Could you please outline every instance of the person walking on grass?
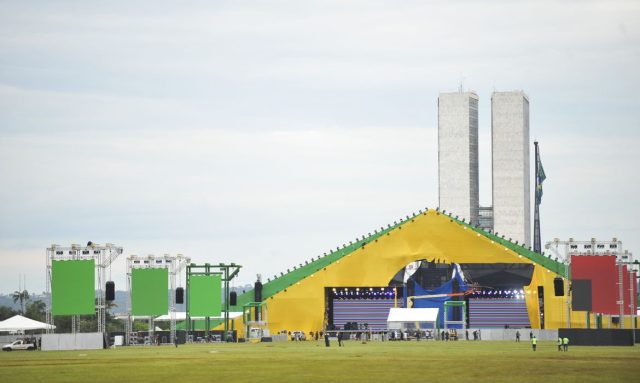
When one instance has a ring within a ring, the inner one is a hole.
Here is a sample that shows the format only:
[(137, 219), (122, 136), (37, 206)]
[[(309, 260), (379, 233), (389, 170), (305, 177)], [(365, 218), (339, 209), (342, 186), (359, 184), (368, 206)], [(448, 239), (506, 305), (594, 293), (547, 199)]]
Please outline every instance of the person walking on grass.
[(559, 336), (557, 340), (557, 343), (558, 351), (562, 351), (563, 339)]
[(534, 335), (531, 339), (532, 348), (534, 352), (536, 351), (537, 341), (537, 339)]
[(566, 352), (568, 351), (568, 347), (569, 341), (568, 337), (564, 337), (562, 341), (564, 350)]
[(518, 330), (516, 333), (516, 342), (520, 342), (520, 333)]

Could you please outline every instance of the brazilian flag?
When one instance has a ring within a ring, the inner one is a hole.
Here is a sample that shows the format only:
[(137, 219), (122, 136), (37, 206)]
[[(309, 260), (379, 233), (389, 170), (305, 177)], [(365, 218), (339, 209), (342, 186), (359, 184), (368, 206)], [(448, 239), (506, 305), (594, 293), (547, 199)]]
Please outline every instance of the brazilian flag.
[(543, 190), (542, 188), (543, 182), (546, 178), (546, 176), (540, 159), (538, 159), (538, 161), (536, 165), (538, 170), (537, 173), (538, 175), (536, 184), (536, 203), (539, 204), (541, 203), (541, 199), (543, 194)]

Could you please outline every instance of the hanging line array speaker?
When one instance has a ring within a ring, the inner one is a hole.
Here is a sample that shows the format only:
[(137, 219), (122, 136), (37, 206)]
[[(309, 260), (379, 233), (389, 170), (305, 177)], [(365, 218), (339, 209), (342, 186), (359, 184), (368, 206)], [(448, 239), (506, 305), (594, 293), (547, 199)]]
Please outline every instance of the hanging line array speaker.
[(231, 306), (236, 306), (237, 304), (237, 293), (235, 291), (231, 291), (229, 301)]
[(112, 281), (107, 281), (106, 283), (105, 300), (108, 301), (114, 301), (115, 299), (115, 283)]
[(555, 277), (557, 278), (554, 278), (554, 290), (555, 296), (563, 296), (564, 294), (564, 286), (563, 279), (559, 277)]
[(262, 300), (262, 288), (263, 286), (261, 282), (260, 281), (256, 281), (254, 285), (254, 301), (257, 302), (261, 302)]
[(184, 302), (184, 288), (180, 287), (178, 287), (177, 289), (176, 287), (175, 302), (177, 304), (183, 304)]

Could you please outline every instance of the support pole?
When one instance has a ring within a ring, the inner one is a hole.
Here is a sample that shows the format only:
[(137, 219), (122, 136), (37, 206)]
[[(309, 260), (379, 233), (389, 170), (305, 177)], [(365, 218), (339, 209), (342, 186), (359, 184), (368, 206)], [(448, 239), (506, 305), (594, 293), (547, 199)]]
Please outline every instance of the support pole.
[(51, 271), (51, 264), (53, 256), (57, 245), (53, 244), (50, 248), (46, 250), (46, 296), (48, 304), (46, 306), (46, 322), (48, 325), (46, 329), (46, 333), (49, 334), (53, 332), (52, 327), (54, 323), (52, 314), (51, 309), (52, 296), (51, 295), (51, 280), (52, 276)]
[(539, 184), (539, 153), (538, 142), (536, 141), (534, 142), (535, 154), (535, 191), (534, 214), (534, 252), (541, 253), (540, 221), (539, 210), (540, 201), (539, 190), (540, 185)]
[(186, 297), (185, 301), (186, 303), (185, 307), (186, 317), (185, 316), (186, 328), (185, 326), (187, 339), (188, 339), (192, 330), (191, 327), (191, 318), (189, 310), (189, 305), (190, 285), (190, 281), (191, 269), (194, 264), (190, 264), (187, 266), (185, 286), (186, 284)]
[(177, 267), (176, 262), (177, 262), (176, 258), (173, 258), (168, 255), (165, 255), (165, 259), (171, 260), (171, 264), (169, 265), (170, 285), (169, 304), (170, 326), (170, 335), (169, 340), (170, 344), (175, 344), (176, 328), (175, 330), (176, 322), (176, 310), (175, 301), (176, 279), (176, 269)]
[(149, 341), (150, 345), (153, 345), (155, 342), (155, 330), (154, 326), (153, 317), (151, 316), (149, 316), (148, 321), (148, 333)]
[(132, 290), (131, 286), (132, 282), (131, 283), (132, 274), (131, 276), (132, 270), (132, 261), (131, 257), (127, 257), (127, 287), (128, 295), (127, 293), (128, 301), (128, 311), (125, 336), (125, 341), (127, 345), (131, 345), (131, 334), (133, 331), (133, 324), (134, 318), (132, 314)]
[(225, 339), (227, 336), (227, 331), (229, 331), (229, 299), (230, 295), (229, 288), (229, 267), (225, 265), (220, 264), (220, 266), (223, 266), (224, 272), (224, 333)]
[(570, 278), (569, 274), (570, 270), (569, 268), (570, 256), (565, 261), (565, 274), (566, 278), (564, 282), (564, 289), (566, 302), (567, 322), (567, 328), (571, 328), (571, 299), (570, 294), (571, 292), (569, 288)]
[(619, 323), (620, 329), (624, 329), (624, 293), (623, 289), (624, 285), (623, 283), (624, 279), (622, 262), (618, 262), (618, 273), (619, 301), (618, 300), (619, 308)]
[[(206, 316), (205, 319), (205, 339), (207, 339), (208, 340), (210, 336), (210, 317)], [(210, 275), (211, 271), (210, 269), (210, 265), (208, 264), (209, 263), (205, 264), (205, 273), (206, 275)]]
[(637, 286), (637, 281), (634, 277), (634, 273), (630, 270), (628, 270), (629, 276), (629, 293), (630, 301), (629, 305), (630, 307), (630, 321), (631, 319), (630, 327), (633, 331), (632, 330), (633, 342), (635, 346), (636, 341), (635, 334), (636, 326), (635, 322), (637, 297), (634, 297), (634, 286)]

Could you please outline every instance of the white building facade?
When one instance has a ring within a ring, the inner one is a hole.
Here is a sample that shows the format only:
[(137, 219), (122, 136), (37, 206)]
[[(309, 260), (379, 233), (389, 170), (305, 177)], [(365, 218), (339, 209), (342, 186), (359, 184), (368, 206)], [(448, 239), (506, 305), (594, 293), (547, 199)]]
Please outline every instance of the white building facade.
[(438, 158), (439, 180), (439, 207), (474, 224), (478, 224), (479, 190), (478, 151), (478, 96), (473, 92), (454, 92), (450, 93), (440, 93), (438, 100)]
[(523, 91), (513, 91), (511, 92), (494, 92), (491, 99), (492, 129), (492, 183), (493, 221), (494, 231), (528, 247), (531, 242), (530, 178), (529, 99)]

